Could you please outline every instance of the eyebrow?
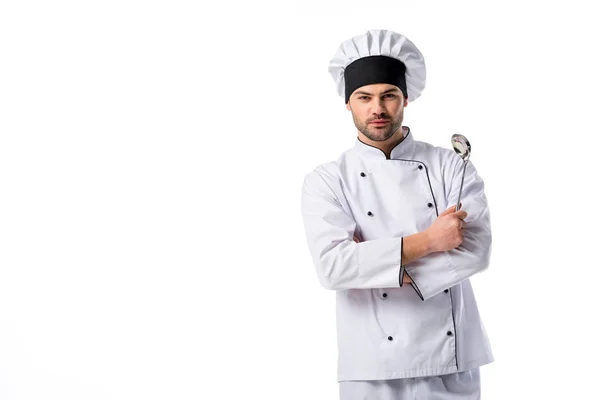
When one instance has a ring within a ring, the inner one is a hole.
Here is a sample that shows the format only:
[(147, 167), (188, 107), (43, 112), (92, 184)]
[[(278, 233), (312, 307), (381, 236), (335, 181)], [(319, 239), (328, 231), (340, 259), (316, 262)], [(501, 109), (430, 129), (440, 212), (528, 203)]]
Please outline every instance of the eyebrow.
[[(397, 92), (400, 90), (396, 88), (391, 88), (393, 89), (389, 89), (383, 92), (382, 94), (386, 94), (392, 92)], [(366, 95), (373, 96), (373, 95), (374, 94), (363, 91), (356, 91), (355, 94), (362, 94)]]

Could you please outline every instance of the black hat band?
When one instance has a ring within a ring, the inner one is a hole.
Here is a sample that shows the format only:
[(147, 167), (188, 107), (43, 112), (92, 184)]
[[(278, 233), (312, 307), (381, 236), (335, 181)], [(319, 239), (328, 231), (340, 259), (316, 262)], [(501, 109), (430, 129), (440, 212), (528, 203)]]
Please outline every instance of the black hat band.
[(399, 87), (406, 98), (408, 97), (406, 85), (405, 73), (406, 69), (405, 64), (401, 61), (395, 58), (377, 55), (378, 56), (369, 56), (358, 59), (349, 64), (344, 70), (345, 90), (345, 101), (347, 104), (351, 95), (356, 89), (366, 85), (378, 83), (388, 83)]

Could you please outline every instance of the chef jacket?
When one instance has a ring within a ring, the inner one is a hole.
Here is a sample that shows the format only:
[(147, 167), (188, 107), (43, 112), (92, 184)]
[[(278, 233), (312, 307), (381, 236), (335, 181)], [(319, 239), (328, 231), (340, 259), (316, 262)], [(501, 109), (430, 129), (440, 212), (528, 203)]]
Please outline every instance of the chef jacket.
[[(308, 246), (321, 286), (336, 292), (336, 320), (338, 351), (338, 380), (378, 380), (441, 375), (468, 370), (494, 361), (488, 338), (481, 320), (469, 277), (488, 268), (491, 251), (491, 231), (489, 211), (483, 182), (470, 159), (466, 167), (460, 207), (467, 212), (463, 243), (451, 251), (435, 252), (402, 265), (403, 238), (427, 229), (443, 211), (457, 202), (464, 162), (455, 151), (415, 140), (409, 127), (403, 127), (404, 139), (392, 149), (389, 160), (381, 150), (357, 139), (353, 147), (345, 151), (337, 160), (321, 164), (305, 175), (301, 193), (301, 208)], [(408, 274), (414, 283), (403, 286), (403, 274)], [(360, 243), (353, 241), (354, 236), (360, 239)]]

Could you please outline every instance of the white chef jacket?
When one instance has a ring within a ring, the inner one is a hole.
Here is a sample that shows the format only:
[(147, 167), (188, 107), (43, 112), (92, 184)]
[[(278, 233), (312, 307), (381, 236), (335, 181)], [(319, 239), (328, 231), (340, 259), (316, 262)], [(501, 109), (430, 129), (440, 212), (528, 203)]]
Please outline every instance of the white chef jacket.
[[(343, 153), (337, 160), (320, 165), (306, 175), (302, 186), (301, 207), (308, 245), (320, 283), (324, 288), (336, 291), (336, 321), (338, 345), (338, 381), (353, 380), (379, 380), (440, 375), (468, 370), (494, 361), (487, 335), (481, 320), (469, 277), (488, 268), (491, 251), (491, 234), (490, 217), (483, 182), (471, 161), (467, 164), (461, 198), (462, 207), (467, 213), (463, 242), (458, 248), (442, 252), (435, 252), (404, 265), (401, 261), (403, 237), (426, 230), (439, 214), (457, 202), (464, 162), (453, 150), (414, 140), (410, 127), (403, 127), (405, 137), (391, 152), (390, 159), (379, 149), (357, 139), (354, 146)], [(414, 281), (411, 285), (402, 285), (404, 272)], [(355, 235), (362, 241), (358, 244), (352, 239)]]

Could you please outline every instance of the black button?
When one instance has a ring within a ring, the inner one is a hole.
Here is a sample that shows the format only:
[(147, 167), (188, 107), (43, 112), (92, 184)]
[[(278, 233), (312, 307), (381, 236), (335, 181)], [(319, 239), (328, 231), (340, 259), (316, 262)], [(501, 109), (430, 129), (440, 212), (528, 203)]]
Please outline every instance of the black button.
[(372, 215), (372, 212), (369, 211), (367, 214), (370, 216)]
[(388, 336), (388, 340), (392, 341), (393, 339), (393, 337), (392, 336)]
[(434, 205), (431, 203), (426, 204), (429, 206), (427, 207), (431, 207)]
[(446, 293), (448, 293), (448, 289), (447, 289), (443, 291)]
[(424, 167), (422, 165), (418, 165), (418, 169), (422, 169)]
[(363, 177), (365, 177), (366, 176), (364, 172), (362, 172), (359, 174)]
[(383, 295), (383, 297), (387, 297), (387, 293), (383, 293), (382, 297)]
[(448, 331), (447, 334), (448, 336), (452, 336), (452, 332), (450, 331)]

